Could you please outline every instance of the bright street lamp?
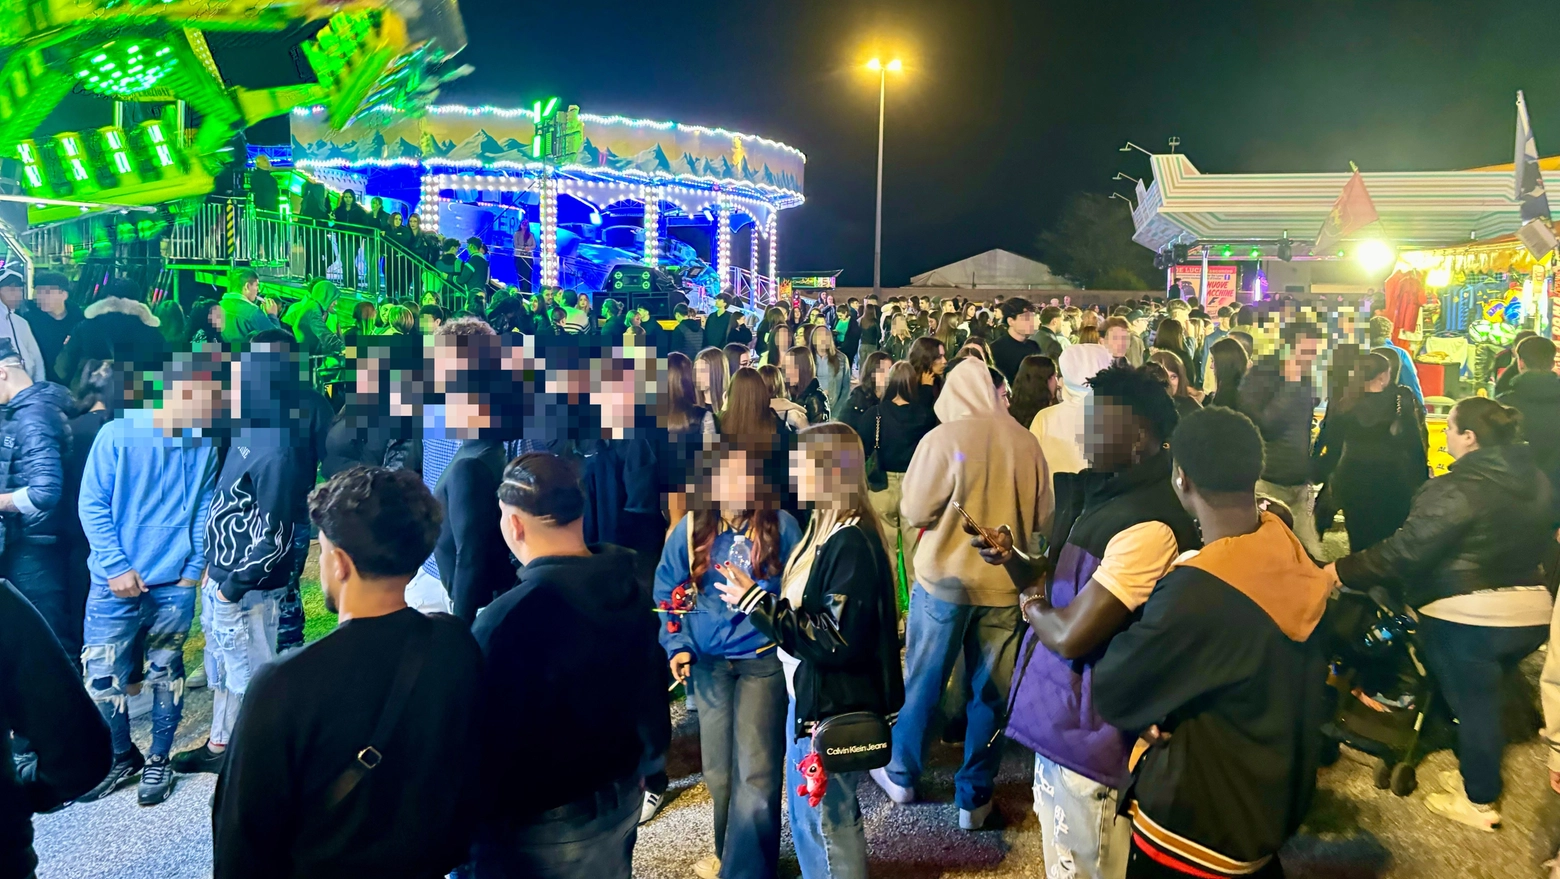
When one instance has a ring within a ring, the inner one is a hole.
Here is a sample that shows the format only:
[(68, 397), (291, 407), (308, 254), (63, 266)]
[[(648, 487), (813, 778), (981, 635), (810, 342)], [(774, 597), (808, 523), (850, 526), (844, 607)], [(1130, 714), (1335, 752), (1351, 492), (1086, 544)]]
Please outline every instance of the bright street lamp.
[(884, 155), (884, 130), (886, 103), (886, 72), (901, 72), (903, 68), (901, 60), (896, 58), (884, 63), (876, 57), (867, 62), (866, 69), (880, 73), (880, 102), (878, 144), (875, 233), (874, 260), (874, 298), (880, 298), (881, 292), (882, 203)]

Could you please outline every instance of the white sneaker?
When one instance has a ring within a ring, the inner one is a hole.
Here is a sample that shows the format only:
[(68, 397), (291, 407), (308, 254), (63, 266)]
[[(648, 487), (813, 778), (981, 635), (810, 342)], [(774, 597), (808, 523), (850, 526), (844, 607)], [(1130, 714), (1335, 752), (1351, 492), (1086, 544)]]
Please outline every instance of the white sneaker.
[(644, 825), (653, 819), (657, 813), (663, 801), (663, 795), (647, 791), (645, 791), (639, 824)]
[(1443, 770), (1437, 776), (1443, 790), (1449, 793), (1456, 794), (1462, 794), (1464, 791), (1463, 780), (1459, 770)]
[(720, 879), (721, 862), (717, 856), (709, 855), (697, 862), (693, 868), (694, 875), (700, 879)]
[(992, 802), (987, 803), (973, 810), (959, 809), (959, 822), (961, 830), (970, 831), (977, 831), (983, 829), (991, 813), (993, 806)]
[(1492, 805), (1474, 805), (1462, 792), (1430, 794), (1426, 798), (1426, 805), (1430, 810), (1450, 819), (1487, 832), (1492, 832), (1501, 824), (1501, 816)]
[(885, 793), (891, 801), (901, 805), (913, 803), (917, 797), (913, 787), (904, 787), (892, 781), (888, 775), (885, 768), (872, 769), (869, 774), (871, 778)]

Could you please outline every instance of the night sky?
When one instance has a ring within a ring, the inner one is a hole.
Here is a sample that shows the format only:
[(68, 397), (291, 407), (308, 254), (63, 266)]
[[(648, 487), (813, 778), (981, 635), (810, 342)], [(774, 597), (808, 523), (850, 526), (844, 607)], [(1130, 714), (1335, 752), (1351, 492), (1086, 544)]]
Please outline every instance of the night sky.
[(1367, 171), (1449, 169), (1512, 161), (1515, 89), (1525, 88), (1541, 153), (1560, 153), (1560, 69), (1541, 4), (1418, 2), (1002, 2), (975, 0), (656, 2), (518, 3), (513, 0), (460, 0), (471, 41), (462, 59), (478, 71), (447, 88), (440, 101), (515, 106), (555, 94), (585, 110), (720, 126), (782, 140), (807, 153), (806, 206), (782, 214), (782, 268), (787, 271), (844, 269), (843, 285), (871, 285), (877, 79), (859, 66), (876, 52), (904, 57), (908, 71), (889, 82), (883, 283), (897, 286), (913, 274), (998, 246), (1033, 256), (1035, 237), (1076, 190), (1131, 192), (1131, 184), (1110, 181), (1118, 170), (1141, 178), (1148, 173), (1146, 156), (1117, 152), (1127, 139), (1159, 152), (1173, 134), (1196, 166), (1207, 172), (1346, 170), (1351, 159)]

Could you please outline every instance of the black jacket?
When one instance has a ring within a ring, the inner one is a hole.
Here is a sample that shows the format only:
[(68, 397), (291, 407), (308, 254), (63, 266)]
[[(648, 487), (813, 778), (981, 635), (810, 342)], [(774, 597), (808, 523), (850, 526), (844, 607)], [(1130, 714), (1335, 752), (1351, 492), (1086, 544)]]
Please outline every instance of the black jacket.
[[(1509, 391), (1497, 397), (1500, 403), (1517, 408), (1522, 414), (1522, 432), (1533, 452), (1536, 464), (1549, 478), (1551, 486), (1560, 486), (1560, 375), (1547, 370), (1520, 373), (1511, 380)], [(1560, 492), (1551, 498), (1557, 506), (1556, 514), (1560, 518)]]
[[(321, 460), (321, 478), (326, 479), (357, 466), (383, 467), (394, 470), (403, 469), (421, 473), (422, 441), (409, 426), (404, 430), (397, 429), (399, 420), (380, 414), (363, 415), (354, 413), (354, 408), (349, 405), (336, 415), (329, 427)], [(363, 425), (364, 418), (374, 418), (373, 422)]]
[(1327, 483), (1336, 505), (1344, 511), (1352, 548), (1364, 549), (1391, 535), (1406, 520), (1414, 492), (1430, 477), (1421, 426), (1424, 411), (1407, 388), (1396, 386), (1385, 391), (1365, 393), (1346, 411), (1337, 410), (1337, 401), (1330, 403), (1313, 451), (1313, 481)]
[(88, 307), (89, 316), (75, 326), (55, 362), (55, 374), (73, 382), (78, 377), (81, 364), (89, 360), (112, 360), (142, 369), (159, 369), (165, 358), (167, 346), (163, 336), (148, 320), (155, 320), (143, 304), (110, 297)]
[[(52, 809), (87, 792), (106, 776), (113, 756), (107, 726), (81, 684), (81, 672), (74, 657), (67, 656), (37, 610), (8, 582), (0, 579), (0, 734), (0, 774), (0, 879), (22, 879), (31, 875), (38, 862), (32, 846), (31, 814)], [(33, 770), (20, 779), (13, 765), (10, 731), (26, 738), (39, 758)]]
[(857, 385), (851, 392), (844, 404), (843, 411), (836, 413), (836, 419), (850, 426), (861, 438), (866, 454), (872, 454), (876, 425), (876, 413), (872, 411), (878, 402), (867, 385)]
[(1545, 583), (1540, 565), (1554, 539), (1548, 479), (1536, 467), (1531, 449), (1525, 444), (1477, 449), (1452, 464), (1449, 472), (1424, 484), (1414, 496), (1407, 520), (1392, 536), (1375, 545), (1336, 561), (1337, 574), (1347, 587), (1363, 590), (1376, 585), (1401, 585), (1410, 607), (1418, 608), (1437, 600), (1491, 588)]
[(688, 356), (691, 360), (696, 358), (698, 354), (704, 347), (704, 329), (696, 319), (688, 318), (678, 323), (671, 333), (672, 350), (678, 351)]
[(805, 408), (809, 426), (821, 424), (830, 420), (830, 413), (827, 399), (815, 377), (798, 395), (793, 398), (793, 402), (800, 404)]
[(723, 347), (727, 344), (730, 331), (734, 324), (734, 313), (728, 310), (723, 314), (713, 312), (706, 317), (703, 330), (703, 338), (705, 347)]
[(84, 319), (80, 310), (67, 303), (64, 317), (56, 319), (30, 301), (25, 303), (18, 313), (25, 317), (37, 343), (45, 366), (47, 380), (67, 385), (75, 381), (79, 376), (60, 376), (55, 369), (56, 362), (74, 328)]
[(1317, 626), (1305, 641), (1293, 641), (1255, 601), (1213, 574), (1193, 566), (1178, 566), (1158, 582), (1139, 619), (1113, 638), (1103, 658), (1094, 666), (1092, 693), (1101, 718), (1133, 734), (1156, 724), (1171, 737), (1149, 749), (1137, 764), (1121, 799), (1124, 807), (1136, 801), (1141, 813), (1172, 833), (1235, 859), (1251, 862), (1273, 855), (1298, 828), (1314, 794), (1327, 704), (1326, 626)]
[(1308, 482), (1310, 470), (1311, 430), (1316, 400), (1310, 381), (1304, 379), (1294, 382), (1283, 379), (1279, 361), (1274, 357), (1258, 362), (1242, 381), (1239, 390), (1239, 410), (1251, 418), (1263, 437), (1265, 461), (1262, 479), (1280, 486), (1296, 486)]
[[(868, 431), (861, 434), (867, 453), (871, 454), (874, 448), (878, 451), (880, 468), (889, 473), (905, 473), (918, 444), (927, 433), (939, 424), (930, 399), (923, 399), (903, 405), (885, 400), (863, 416), (863, 428)], [(875, 447), (873, 442), (879, 415), (882, 419), (881, 440)]]
[(535, 558), (521, 570), (519, 585), (494, 601), (478, 620), (473, 632), (485, 656), (483, 766), (490, 779), (490, 821), (498, 829), (530, 823), (545, 811), (582, 800), (614, 783), (636, 784), (656, 759), (665, 754), (671, 736), (667, 703), (668, 666), (659, 642), (650, 584), (637, 578), (634, 552), (606, 544), (591, 546), (592, 556)]
[[(57, 537), (70, 533), (65, 523), (77, 513), (62, 502), (66, 492), (64, 464), (72, 451), (66, 410), (72, 402), (69, 393), (60, 385), (42, 382), (19, 391), (10, 403), (0, 408), (0, 494), (26, 490), (26, 502), (16, 504), (23, 512), (6, 516), (8, 538), (14, 540), (21, 536), (30, 542), (53, 543)], [(20, 522), (20, 535), (13, 527)]]
[(493, 440), (467, 440), (440, 475), (434, 493), (445, 512), (435, 553), (441, 580), (452, 601), (454, 614), (470, 624), (479, 610), (514, 585), (514, 569), (500, 529), (497, 494), (506, 460), (502, 444)]
[(756, 585), (743, 596), (738, 608), (749, 616), (755, 627), (801, 663), (795, 673), (796, 708), (794, 737), (807, 736), (811, 724), (848, 712), (867, 711), (887, 716), (897, 713), (904, 703), (904, 688), (899, 659), (898, 611), (892, 571), (881, 538), (859, 519), (851, 519), (823, 538), (798, 607)]

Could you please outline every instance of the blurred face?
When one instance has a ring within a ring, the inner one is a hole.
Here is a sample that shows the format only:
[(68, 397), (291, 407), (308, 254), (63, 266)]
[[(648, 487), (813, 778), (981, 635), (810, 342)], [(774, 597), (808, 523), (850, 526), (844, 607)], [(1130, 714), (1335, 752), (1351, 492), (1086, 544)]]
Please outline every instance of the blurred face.
[(783, 368), (785, 379), (787, 384), (793, 387), (799, 383), (800, 379), (800, 372), (796, 358), (788, 354), (782, 357)]
[(209, 321), (211, 325), (216, 331), (221, 332), (225, 327), (225, 314), (219, 306), (215, 306), (208, 310)]
[(1104, 335), (1103, 342), (1113, 357), (1118, 358), (1125, 357), (1130, 347), (1130, 330), (1120, 327), (1112, 327)]
[(861, 475), (839, 463), (846, 456), (823, 449), (812, 449), (805, 451), (798, 449), (791, 452), (791, 480), (799, 501), (814, 509), (847, 509), (852, 503), (851, 492), (841, 488), (858, 485)]
[(1321, 341), (1315, 338), (1302, 338), (1296, 343), (1292, 354), (1293, 358), (1303, 370), (1309, 370), (1314, 363), (1320, 351)]
[(893, 365), (891, 360), (883, 360), (874, 371), (872, 378), (872, 387), (876, 396), (881, 398), (885, 391), (889, 376)]
[(53, 286), (42, 286), (35, 288), (36, 302), (42, 311), (56, 317), (60, 317), (64, 314), (68, 295), (66, 290)]
[(778, 348), (783, 351), (791, 347), (793, 340), (793, 335), (788, 328), (781, 328), (776, 331), (775, 336), (775, 341)]
[(702, 398), (707, 396), (710, 390), (710, 383), (709, 370), (707, 366), (701, 362), (696, 362), (694, 370), (695, 385), (696, 391)]
[(436, 317), (430, 314), (419, 314), (419, 328), (422, 334), (427, 335), (432, 335), (442, 323)]
[(478, 431), (492, 426), (491, 410), (486, 400), (479, 394), (464, 392), (446, 395), (446, 426), (460, 438), (474, 438)]
[(16, 285), (0, 286), (0, 301), (9, 309), (14, 310), (20, 305), (24, 298), (24, 288)]
[(738, 513), (752, 509), (756, 504), (758, 496), (758, 484), (745, 454), (739, 452), (728, 455), (717, 464), (712, 482), (712, 500), (723, 512)]
[(1020, 336), (1026, 337), (1035, 334), (1038, 318), (1033, 312), (1026, 312), (1013, 318), (1009, 323), (1010, 331)]
[(1085, 400), (1085, 423), (1084, 450), (1091, 467), (1096, 471), (1114, 473), (1121, 472), (1131, 467), (1141, 431), (1136, 424), (1136, 418), (1129, 407), (1090, 394)]
[(199, 380), (183, 380), (170, 383), (164, 395), (161, 408), (157, 412), (159, 425), (166, 431), (184, 431), (209, 428), (215, 424), (218, 417), (225, 409), (225, 395), (220, 382)]

